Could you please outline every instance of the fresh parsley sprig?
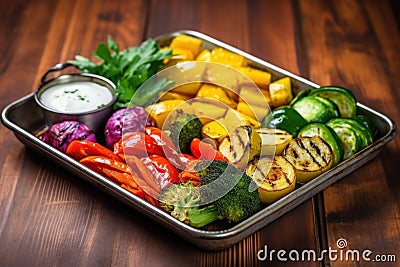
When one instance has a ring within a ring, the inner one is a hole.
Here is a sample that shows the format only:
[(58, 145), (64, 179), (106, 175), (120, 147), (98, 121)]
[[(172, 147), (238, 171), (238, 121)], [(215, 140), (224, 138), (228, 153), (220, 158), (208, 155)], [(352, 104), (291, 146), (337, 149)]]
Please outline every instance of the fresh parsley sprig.
[[(163, 64), (164, 60), (171, 57), (172, 53), (171, 49), (161, 49), (155, 40), (151, 39), (146, 40), (138, 46), (128, 48), (120, 51), (118, 44), (114, 41), (112, 37), (108, 35), (107, 44), (100, 43), (94, 52), (94, 56), (102, 61), (100, 63), (96, 63), (85, 57), (77, 55), (74, 60), (67, 61), (81, 70), (81, 72), (96, 74), (110, 79), (116, 86), (116, 92), (118, 96), (116, 103), (114, 105), (114, 109), (120, 109), (128, 106), (132, 99), (133, 104), (144, 106), (158, 96), (160, 92), (168, 88), (172, 83), (164, 79), (158, 79), (150, 89), (145, 92), (135, 95), (137, 89), (148, 79), (159, 71)], [(134, 100), (132, 98), (135, 94)]]

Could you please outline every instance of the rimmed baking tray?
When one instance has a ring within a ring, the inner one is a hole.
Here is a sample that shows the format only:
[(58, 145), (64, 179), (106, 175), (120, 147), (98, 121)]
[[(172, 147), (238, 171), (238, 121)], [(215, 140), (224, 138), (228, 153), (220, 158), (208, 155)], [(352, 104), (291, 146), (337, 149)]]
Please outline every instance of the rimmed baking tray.
[[(254, 215), (239, 223), (231, 225), (225, 224), (221, 226), (196, 229), (177, 220), (165, 212), (153, 206), (144, 200), (132, 194), (106, 178), (91, 170), (65, 154), (48, 145), (37, 138), (37, 134), (46, 127), (43, 116), (39, 107), (34, 100), (33, 92), (11, 103), (3, 109), (1, 116), (2, 123), (12, 131), (18, 139), (23, 144), (57, 163), (86, 181), (105, 191), (145, 215), (157, 222), (199, 247), (208, 250), (221, 250), (227, 248), (264, 227), (268, 224), (347, 175), (378, 155), (385, 145), (395, 137), (397, 130), (395, 123), (385, 115), (362, 104), (357, 104), (358, 113), (366, 116), (371, 119), (378, 129), (378, 136), (373, 143), (352, 157), (314, 179), (272, 204), (263, 208)], [(287, 76), (291, 78), (293, 88), (295, 92), (305, 89), (319, 88), (319, 85), (269, 63), (211, 37), (195, 31), (177, 31), (154, 38), (163, 46), (168, 44), (177, 35), (184, 34), (203, 39), (203, 49), (211, 49), (215, 47), (221, 47), (246, 57), (250, 65), (270, 72), (274, 80)], [(30, 114), (29, 118), (25, 114)]]

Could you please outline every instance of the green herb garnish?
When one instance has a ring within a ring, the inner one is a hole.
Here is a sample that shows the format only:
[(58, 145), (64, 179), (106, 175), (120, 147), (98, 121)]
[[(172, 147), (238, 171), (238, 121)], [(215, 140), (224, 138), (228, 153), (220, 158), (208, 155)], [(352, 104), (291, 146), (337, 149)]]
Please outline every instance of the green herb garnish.
[[(76, 66), (83, 72), (95, 74), (103, 76), (111, 80), (116, 86), (117, 100), (114, 105), (114, 109), (120, 109), (128, 106), (133, 96), (139, 87), (149, 78), (159, 71), (163, 64), (164, 59), (171, 57), (172, 53), (171, 49), (162, 50), (155, 40), (151, 39), (146, 40), (139, 46), (120, 51), (117, 43), (109, 36), (106, 44), (100, 43), (94, 53), (95, 57), (101, 60), (101, 63), (96, 63), (85, 57), (78, 55), (72, 60), (68, 62)], [(159, 79), (150, 90), (135, 96), (134, 103), (143, 106), (149, 103), (171, 84), (165, 79)]]
[(72, 94), (78, 92), (79, 89), (74, 89), (76, 90), (67, 91), (69, 90), (64, 90), (64, 93), (67, 93), (65, 94), (70, 93)]

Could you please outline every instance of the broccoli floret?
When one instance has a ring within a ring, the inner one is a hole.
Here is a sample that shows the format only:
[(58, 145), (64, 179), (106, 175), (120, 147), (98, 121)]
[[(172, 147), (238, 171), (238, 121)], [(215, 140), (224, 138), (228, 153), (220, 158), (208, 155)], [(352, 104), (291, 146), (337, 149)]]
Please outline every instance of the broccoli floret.
[(201, 161), (194, 166), (195, 170), (200, 177), (201, 195), (203, 203), (213, 203), (218, 209), (220, 215), (224, 218), (231, 222), (237, 222), (246, 218), (247, 218), (259, 210), (260, 206), (260, 202), (259, 195), (254, 182), (250, 177), (242, 172), (233, 165), (223, 161), (213, 160), (215, 161)]
[(202, 227), (215, 221), (222, 219), (216, 206), (212, 204), (210, 205), (201, 206), (201, 199), (199, 191), (190, 180), (189, 182), (173, 184), (159, 193), (159, 203), (160, 207), (167, 211), (174, 217), (181, 221), (194, 227)]
[(201, 138), (201, 134), (202, 124), (198, 117), (194, 115), (189, 113), (185, 113), (182, 109), (179, 109), (174, 112), (176, 112), (176, 116), (170, 126), (170, 137), (175, 145), (181, 152), (186, 153), (190, 153), (190, 144), (193, 138)]
[(225, 219), (231, 222), (237, 222), (247, 218), (259, 210), (260, 206), (260, 200), (256, 185), (250, 177), (242, 172), (234, 166), (224, 161), (220, 161), (216, 160), (212, 161), (203, 160), (198, 162), (194, 167), (194, 172), (200, 177), (200, 186), (195, 187), (190, 179), (189, 182), (173, 184), (160, 192), (159, 199), (159, 203), (160, 207), (169, 212), (172, 216), (185, 223), (195, 227), (201, 227), (218, 220)]

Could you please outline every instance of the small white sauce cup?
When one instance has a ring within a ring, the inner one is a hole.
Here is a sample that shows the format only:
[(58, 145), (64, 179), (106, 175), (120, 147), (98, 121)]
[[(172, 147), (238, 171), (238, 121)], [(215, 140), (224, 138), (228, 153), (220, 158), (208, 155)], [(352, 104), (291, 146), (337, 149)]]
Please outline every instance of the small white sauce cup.
[[(95, 133), (103, 133), (105, 123), (112, 113), (112, 108), (117, 98), (115, 91), (115, 84), (108, 79), (104, 77), (97, 75), (85, 73), (80, 73), (64, 74), (54, 78), (47, 80), (47, 76), (51, 73), (56, 71), (60, 71), (72, 65), (68, 63), (60, 63), (49, 69), (42, 77), (41, 82), (34, 95), (35, 101), (41, 108), (45, 122), (49, 126), (62, 121), (71, 120), (78, 121), (85, 124), (87, 126)], [(76, 83), (77, 82), (84, 82), (89, 84), (93, 83), (93, 93), (95, 93), (96, 88), (99, 88), (99, 85), (108, 89), (112, 95), (111, 101), (92, 110), (83, 112), (66, 112), (58, 110), (53, 107), (50, 107), (41, 102), (41, 97), (42, 93), (57, 85)]]

